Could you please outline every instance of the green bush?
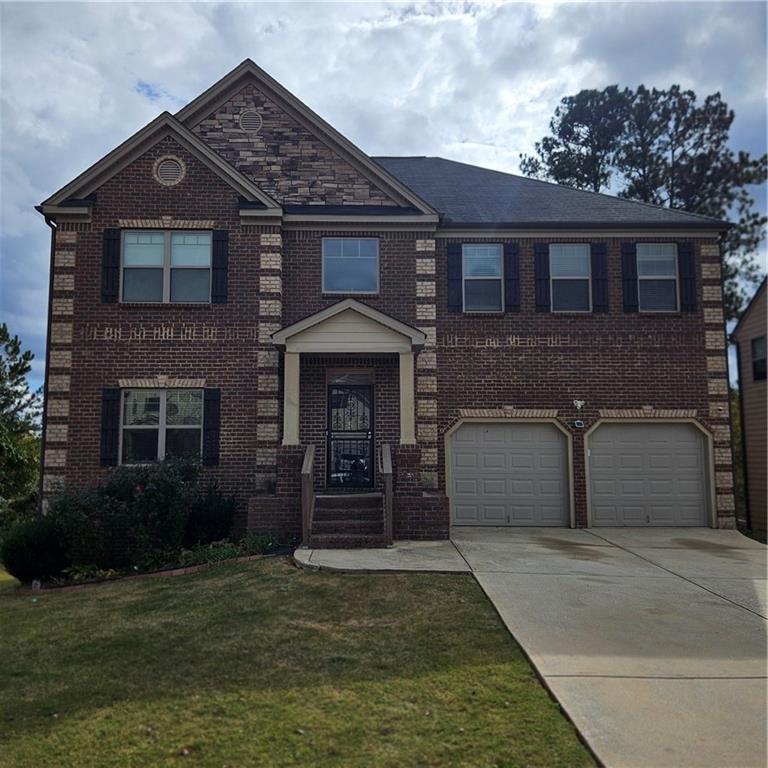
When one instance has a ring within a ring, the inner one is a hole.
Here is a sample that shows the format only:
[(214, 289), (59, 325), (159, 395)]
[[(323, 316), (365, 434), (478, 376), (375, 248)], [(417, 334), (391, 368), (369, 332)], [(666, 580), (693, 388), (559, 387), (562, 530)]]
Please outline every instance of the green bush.
[(143, 532), (137, 525), (130, 505), (123, 500), (107, 495), (102, 487), (73, 491), (58, 497), (51, 504), (49, 515), (56, 523), (64, 546), (72, 563), (78, 566), (89, 566), (101, 569), (116, 569), (128, 567), (143, 546)]
[(218, 542), (229, 537), (231, 533), (235, 507), (235, 502), (233, 498), (223, 494), (215, 482), (210, 482), (191, 504), (183, 540), (184, 547), (188, 548), (200, 544), (208, 544), (212, 542)]
[(8, 572), (22, 582), (29, 582), (36, 579), (45, 580), (59, 576), (71, 563), (63, 546), (60, 531), (54, 519), (48, 516), (27, 520), (21, 520), (11, 526), (0, 546), (0, 559)]

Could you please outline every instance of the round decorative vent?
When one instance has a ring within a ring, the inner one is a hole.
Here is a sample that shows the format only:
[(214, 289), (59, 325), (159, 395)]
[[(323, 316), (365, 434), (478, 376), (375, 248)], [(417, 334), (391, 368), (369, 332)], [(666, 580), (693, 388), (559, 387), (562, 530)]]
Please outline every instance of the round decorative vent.
[(239, 121), (241, 129), (245, 132), (252, 133), (258, 133), (262, 126), (262, 118), (260, 114), (253, 110), (248, 110), (241, 113)]
[(159, 183), (166, 186), (171, 186), (180, 183), (185, 175), (186, 169), (183, 161), (176, 157), (168, 156), (157, 159), (154, 168), (154, 176)]

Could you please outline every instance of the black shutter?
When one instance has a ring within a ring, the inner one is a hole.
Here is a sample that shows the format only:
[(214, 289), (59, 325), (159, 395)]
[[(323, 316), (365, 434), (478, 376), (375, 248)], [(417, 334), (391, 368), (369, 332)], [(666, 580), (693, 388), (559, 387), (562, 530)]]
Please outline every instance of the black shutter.
[(114, 303), (118, 301), (119, 294), (120, 262), (120, 229), (109, 228), (104, 230), (103, 235), (102, 270), (102, 303)]
[(219, 465), (220, 421), (220, 406), (221, 394), (219, 388), (205, 388), (204, 393), (203, 426), (203, 441), (202, 464), (206, 466)]
[(682, 312), (695, 312), (697, 307), (695, 267), (694, 244), (691, 242), (680, 242), (677, 244), (678, 264), (678, 271), (680, 282), (680, 307)]
[(447, 307), (449, 312), (462, 312), (463, 308), (462, 293), (462, 245), (458, 243), (449, 243), (447, 247)]
[(600, 313), (608, 312), (609, 307), (608, 290), (608, 280), (607, 247), (605, 243), (591, 243), (591, 271), (592, 293), (592, 308), (593, 312)]
[(227, 303), (228, 295), (228, 231), (224, 230), (213, 230), (212, 247), (212, 270), (211, 293), (211, 303)]
[(623, 298), (624, 312), (639, 312), (637, 265), (636, 243), (623, 242), (621, 246), (623, 286)]
[(519, 269), (519, 246), (515, 243), (506, 243), (504, 246), (504, 304), (505, 312), (516, 312), (520, 311), (520, 292)]
[(535, 243), (534, 249), (535, 289), (535, 308), (536, 312), (549, 312), (551, 308), (550, 293), (549, 245), (542, 243)]
[(120, 389), (112, 388), (102, 389), (101, 437), (100, 455), (101, 459), (101, 466), (115, 466), (118, 462), (119, 429), (120, 407)]

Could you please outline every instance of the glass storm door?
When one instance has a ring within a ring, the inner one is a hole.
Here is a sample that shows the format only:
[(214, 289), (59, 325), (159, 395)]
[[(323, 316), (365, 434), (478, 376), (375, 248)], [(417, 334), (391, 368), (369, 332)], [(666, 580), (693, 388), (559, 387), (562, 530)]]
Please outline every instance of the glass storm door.
[[(332, 380), (328, 387), (327, 472), (328, 487), (361, 488), (371, 488), (373, 483), (373, 384), (345, 383)], [(339, 380), (358, 378), (354, 375), (334, 377)]]

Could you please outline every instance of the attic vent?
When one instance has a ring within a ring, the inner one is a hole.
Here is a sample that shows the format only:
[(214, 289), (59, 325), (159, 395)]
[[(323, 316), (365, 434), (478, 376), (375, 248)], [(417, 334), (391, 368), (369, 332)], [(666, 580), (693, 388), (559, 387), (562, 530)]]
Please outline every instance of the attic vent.
[(157, 160), (154, 167), (154, 176), (159, 183), (165, 186), (172, 186), (181, 182), (185, 175), (186, 170), (183, 161), (176, 157), (170, 156), (164, 157)]
[(253, 110), (248, 110), (241, 113), (239, 122), (242, 130), (248, 133), (257, 133), (261, 130), (262, 124), (262, 118), (260, 114)]

